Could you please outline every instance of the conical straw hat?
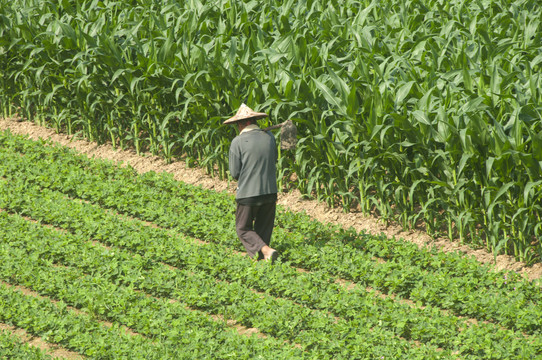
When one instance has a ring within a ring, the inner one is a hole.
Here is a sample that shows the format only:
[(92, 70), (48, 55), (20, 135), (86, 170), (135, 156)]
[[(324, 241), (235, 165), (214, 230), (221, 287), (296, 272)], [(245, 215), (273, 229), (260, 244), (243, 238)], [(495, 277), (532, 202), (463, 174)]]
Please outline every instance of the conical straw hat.
[(267, 117), (268, 115), (264, 113), (256, 112), (243, 103), (240, 107), (235, 115), (224, 122), (224, 124), (228, 124), (236, 122), (241, 120), (252, 119), (259, 119)]

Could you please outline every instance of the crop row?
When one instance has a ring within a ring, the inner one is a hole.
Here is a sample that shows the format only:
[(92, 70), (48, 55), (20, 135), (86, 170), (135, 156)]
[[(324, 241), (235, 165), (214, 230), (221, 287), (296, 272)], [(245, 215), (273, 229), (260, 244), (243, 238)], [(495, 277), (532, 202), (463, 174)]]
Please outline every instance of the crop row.
[[(124, 247), (144, 256), (193, 271), (204, 271), (220, 279), (244, 284), (266, 292), (291, 299), (299, 304), (329, 311), (338, 316), (360, 323), (364, 321), (372, 326), (388, 329), (397, 335), (465, 353), (488, 354), (511, 354), (515, 352), (534, 353), (539, 340), (524, 338), (521, 333), (515, 334), (492, 324), (469, 325), (467, 320), (443, 314), (437, 309), (413, 307), (382, 298), (359, 288), (348, 291), (336, 284), (328, 282), (322, 272), (303, 274), (288, 266), (275, 267), (271, 269), (257, 268), (247, 272), (251, 262), (240, 255), (221, 256), (225, 249), (212, 244), (199, 245), (190, 239), (183, 239), (169, 231), (145, 226), (134, 220), (129, 220), (110, 214), (93, 205), (68, 199), (61, 194), (38, 188), (25, 188), (25, 196), (23, 200), (18, 199), (23, 185), (19, 183), (4, 190), (0, 197), (0, 206), (32, 217), (42, 222), (54, 224), (89, 238), (97, 239), (109, 245)], [(499, 344), (504, 337), (510, 341), (501, 349)], [(470, 341), (474, 338), (486, 340), (482, 342)]]
[(134, 354), (138, 354), (142, 358), (156, 359), (156, 354), (160, 352), (159, 346), (153, 345), (149, 340), (139, 336), (131, 336), (118, 327), (109, 327), (102, 323), (83, 313), (76, 313), (68, 308), (63, 301), (53, 303), (48, 299), (26, 295), (3, 284), (0, 284), (0, 317), (1, 321), (12, 324), (29, 332), (40, 336), (45, 339), (93, 358), (109, 358), (113, 355), (120, 357), (129, 357)]
[[(508, 327), (534, 333), (539, 332), (540, 324), (537, 307), (541, 296), (539, 287), (522, 279), (513, 273), (494, 273), (473, 261), (464, 259), (457, 255), (440, 254), (418, 251), (413, 247), (393, 240), (375, 239), (365, 235), (354, 236), (352, 232), (333, 232), (311, 222), (301, 221), (300, 217), (280, 212), (275, 240), (284, 254), (283, 260), (313, 270), (319, 269), (333, 276), (340, 276), (388, 293), (392, 292), (426, 305), (432, 305), (450, 309), (459, 314), (485, 320), (494, 320)], [(188, 195), (187, 187), (162, 176), (148, 174), (141, 177), (128, 176), (130, 171), (126, 169), (119, 169), (114, 178), (112, 168), (103, 163), (93, 167), (85, 160), (69, 154), (62, 150), (46, 149), (41, 145), (33, 145), (23, 141), (19, 146), (27, 146), (24, 157), (5, 156), (6, 173), (12, 172), (30, 182), (62, 191), (72, 196), (87, 199), (103, 206), (157, 223), (164, 227), (172, 227), (188, 234), (233, 247), (239, 246), (227, 217), (214, 215), (218, 207), (228, 214), (227, 204), (232, 199), (196, 188)], [(380, 254), (387, 260), (383, 263), (372, 261), (373, 254)], [(40, 161), (45, 165), (39, 168)], [(487, 293), (495, 295), (488, 298)], [(311, 238), (313, 233), (318, 239)], [(307, 229), (304, 233), (304, 223)]]
[(53, 359), (52, 356), (48, 355), (45, 351), (40, 349), (37, 347), (29, 345), (23, 342), (16, 336), (12, 334), (6, 330), (0, 330), (0, 358), (5, 359), (22, 359), (45, 360), (49, 360)]
[[(234, 355), (240, 358), (249, 358), (257, 354), (267, 358), (266, 349), (275, 348), (274, 353), (285, 357), (299, 355), (299, 351), (282, 346), (281, 342), (270, 339), (261, 340), (240, 335), (233, 329), (228, 329), (224, 323), (216, 321), (200, 311), (187, 309), (186, 304), (148, 296), (134, 288), (138, 282), (147, 281), (146, 288), (150, 288), (152, 282), (158, 282), (156, 277), (142, 278), (150, 273), (144, 259), (137, 257), (129, 262), (110, 255), (109, 250), (91, 245), (81, 245), (80, 253), (76, 254), (77, 240), (70, 236), (63, 236), (54, 230), (41, 228), (38, 224), (32, 224), (18, 217), (3, 214), (1, 221), (3, 228), (1, 232), (4, 241), (1, 245), (2, 256), (6, 259), (0, 266), (0, 272), (3, 278), (64, 302), (87, 312), (99, 319), (126, 325), (138, 333), (152, 340), (153, 344), (161, 346), (157, 350), (163, 356), (173, 355), (178, 352), (185, 353), (184, 358), (204, 357), (227, 358)], [(61, 265), (62, 262), (70, 264), (78, 260), (78, 267)], [(72, 253), (63, 255), (62, 247)], [(173, 278), (162, 269), (162, 275)], [(39, 249), (51, 245), (51, 249), (41, 250)], [(205, 348), (201, 348), (201, 343), (205, 343)]]
[[(4, 246), (6, 252), (13, 253), (13, 262), (2, 268), (2, 274), (33, 288), (50, 292), (68, 302), (76, 304), (105, 315), (125, 324), (131, 319), (131, 326), (139, 331), (138, 320), (143, 326), (143, 331), (153, 320), (163, 333), (153, 334), (168, 344), (176, 344), (175, 335), (169, 340), (167, 333), (175, 334), (175, 328), (168, 332), (164, 332), (171, 324), (161, 316), (153, 317), (152, 301), (145, 298), (140, 305), (136, 295), (125, 297), (124, 293), (139, 289), (156, 296), (179, 300), (191, 306), (232, 317), (249, 326), (255, 326), (261, 330), (280, 339), (298, 342), (305, 348), (313, 351), (311, 357), (329, 358), (334, 357), (383, 356), (395, 357), (405, 353), (407, 358), (435, 357), (435, 351), (424, 347), (417, 347), (403, 340), (397, 339), (388, 331), (375, 329), (369, 330), (368, 324), (362, 321), (350, 322), (334, 318), (321, 312), (304, 308), (292, 302), (256, 293), (238, 283), (219, 282), (205, 274), (181, 269), (172, 269), (141, 256), (136, 256), (119, 249), (110, 250), (83, 243), (77, 237), (41, 227), (13, 216), (4, 216), (2, 236), (11, 240), (15, 236), (25, 238), (11, 241), (12, 245)], [(33, 279), (31, 273), (32, 265), (24, 262), (24, 258), (38, 259), (45, 264), (52, 262), (63, 265), (59, 271), (53, 267), (39, 267), (39, 275)], [(103, 286), (96, 275), (119, 286), (126, 286), (128, 290), (115, 290), (112, 298), (107, 302), (101, 299), (116, 285)], [(20, 264), (19, 268), (28, 269), (29, 274), (26, 278), (17, 268), (13, 269), (13, 264)], [(86, 278), (78, 271), (66, 270), (64, 266), (73, 267), (92, 276)], [(78, 278), (82, 279), (73, 287), (65, 286)], [(175, 311), (169, 309), (163, 316), (174, 316)], [(134, 308), (122, 309), (133, 300)], [(178, 326), (183, 329), (184, 322)]]

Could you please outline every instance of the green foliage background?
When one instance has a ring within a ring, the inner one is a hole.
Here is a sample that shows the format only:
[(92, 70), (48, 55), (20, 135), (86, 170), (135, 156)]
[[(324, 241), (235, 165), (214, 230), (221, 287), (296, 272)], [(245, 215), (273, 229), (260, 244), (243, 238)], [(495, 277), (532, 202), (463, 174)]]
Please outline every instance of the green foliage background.
[(221, 125), (244, 102), (255, 109), (268, 112), (274, 124), (290, 118), (298, 124), (299, 142), (295, 153), (281, 153), (279, 169), (282, 187), (291, 173), (297, 174), (294, 186), (332, 205), (357, 206), (366, 213), (375, 212), (386, 221), (394, 220), (409, 228), (423, 223), (429, 232), (484, 246), (496, 253), (508, 252), (529, 263), (541, 258), (542, 154), (541, 6), (538, 1), (518, 0), (440, 1), (436, 0), (324, 1), (245, 1), (241, 0), (199, 1), (90, 1), (0, 0), (0, 107), (5, 117), (17, 113), (71, 134), (78, 133), (100, 143), (110, 141), (116, 146), (149, 150), (170, 160), (182, 153), (220, 177), (227, 176), (227, 151), (235, 129)]

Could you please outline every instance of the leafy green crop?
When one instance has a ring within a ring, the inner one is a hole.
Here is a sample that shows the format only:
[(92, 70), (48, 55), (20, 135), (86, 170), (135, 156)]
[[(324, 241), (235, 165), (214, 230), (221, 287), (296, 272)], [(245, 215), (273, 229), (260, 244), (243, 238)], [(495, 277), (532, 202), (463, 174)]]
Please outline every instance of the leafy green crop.
[[(277, 338), (299, 343), (308, 350), (315, 349), (328, 359), (341, 348), (352, 356), (377, 353), (381, 337), (386, 334), (389, 342), (384, 348), (393, 349), (396, 353), (415, 354), (432, 353), (431, 348), (409, 349), (412, 345), (384, 331), (370, 331), (366, 321), (358, 320), (356, 330), (343, 320), (336, 319), (322, 312), (300, 307), (288, 301), (260, 295), (235, 283), (218, 282), (207, 275), (185, 270), (171, 270), (161, 264), (150, 262), (148, 258), (131, 255), (118, 249), (113, 251), (94, 248), (91, 244), (86, 245), (69, 236), (64, 236), (24, 223), (19, 219), (11, 217), (3, 219), (4, 234), (10, 232), (13, 227), (18, 227), (25, 240), (11, 242), (10, 246), (4, 245), (4, 251), (14, 254), (14, 258), (23, 257), (17, 263), (29, 272), (33, 270), (41, 275), (31, 277), (17, 276), (10, 262), (2, 267), (2, 274), (33, 288), (41, 288), (47, 292), (51, 292), (99, 314), (104, 312), (121, 323), (128, 321), (138, 328), (138, 323), (154, 319), (153, 335), (158, 336), (168, 343), (177, 344), (175, 331), (168, 336), (161, 334), (170, 326), (160, 313), (152, 313), (159, 310), (152, 300), (145, 301), (145, 296), (129, 295), (132, 290), (119, 288), (113, 292), (119, 294), (109, 300), (102, 299), (113, 285), (101, 284), (100, 279), (87, 278), (76, 271), (58, 270), (35, 267), (31, 262), (38, 258), (45, 262), (60, 262), (65, 266), (76, 267), (86, 273), (97, 274), (106, 281), (142, 290), (155, 296), (178, 299), (192, 307), (203, 309), (212, 313), (223, 312), (225, 316), (231, 316), (248, 326), (254, 326)], [(134, 314), (140, 314), (140, 319), (134, 321), (134, 315), (126, 314), (122, 304), (132, 304)], [(162, 300), (162, 307), (169, 307), (167, 314), (175, 319), (175, 307)], [(214, 331), (208, 332), (209, 345), (221, 339), (218, 335), (212, 336), (219, 328)], [(77, 288), (65, 287), (76, 278), (80, 278)], [(93, 294), (97, 297), (89, 304), (90, 299), (85, 299), (83, 294)], [(178, 325), (182, 330), (184, 321)], [(361, 343), (366, 345), (357, 350)], [(31, 258), (29, 263), (23, 258)], [(104, 257), (109, 260), (103, 263)], [(98, 289), (92, 290), (95, 285)]]
[(109, 328), (105, 325), (96, 321), (84, 314), (76, 314), (67, 308), (65, 303), (61, 302), (54, 304), (48, 299), (42, 299), (31, 296), (23, 295), (20, 291), (9, 288), (5, 284), (0, 284), (0, 319), (4, 322), (8, 322), (16, 326), (21, 327), (31, 333), (36, 333), (68, 348), (93, 358), (105, 358), (113, 356), (126, 357), (136, 354), (142, 358), (160, 358), (160, 348), (149, 341), (141, 337), (129, 335), (117, 327)]
[[(270, 347), (294, 357), (323, 358), (381, 357), (390, 358), (528, 358), (536, 355), (541, 345), (540, 287), (511, 272), (497, 272), (461, 255), (422, 250), (411, 244), (324, 225), (309, 219), (306, 215), (279, 210), (273, 242), (283, 255), (275, 267), (255, 262), (234, 250), (241, 248), (233, 230), (233, 196), (176, 182), (169, 175), (149, 173), (137, 175), (133, 169), (79, 156), (67, 149), (2, 133), (0, 137), (0, 229), (0, 278), (10, 283), (23, 285), (83, 310), (96, 318), (127, 326), (148, 337), (163, 351), (176, 351), (175, 343), (186, 340), (185, 347), (198, 346), (181, 337), (183, 333), (205, 330), (195, 338), (210, 344), (229, 344), (247, 357), (266, 354)], [(245, 339), (210, 319), (209, 314), (221, 315), (247, 327), (255, 327), (268, 336), (266, 340)], [(349, 290), (336, 282), (350, 279), (355, 285)], [(178, 319), (180, 325), (172, 328), (167, 325), (169, 319)], [(230, 352), (226, 346), (220, 356), (226, 358)], [(35, 219), (34, 224), (16, 214)], [(196, 243), (195, 236), (207, 242)], [(309, 271), (298, 272), (298, 266)]]
[[(82, 246), (82, 250), (87, 252), (87, 257), (79, 255), (80, 263), (78, 267), (60, 266), (51, 263), (52, 259), (69, 263), (69, 254), (61, 261), (62, 252), (57, 248), (64, 246), (67, 252), (72, 252), (76, 244), (69, 244), (70, 239), (61, 239), (47, 251), (40, 253), (24, 242), (15, 240), (1, 244), (1, 251), (7, 260), (0, 267), (1, 276), (11, 282), (29, 287), (43, 294), (56, 298), (85, 311), (100, 319), (126, 325), (141, 335), (151, 338), (157, 349), (159, 357), (180, 352), (186, 354), (183, 358), (226, 358), (233, 351), (241, 358), (249, 358), (253, 356), (272, 356), (266, 353), (267, 349), (274, 348), (273, 353), (285, 357), (298, 357), (300, 352), (271, 339), (258, 340), (241, 335), (221, 322), (217, 322), (204, 313), (186, 308), (186, 303), (151, 297), (134, 289), (138, 282), (135, 278), (146, 276), (150, 271), (140, 269), (141, 263), (136, 257), (132, 262), (121, 262), (115, 265), (119, 259), (112, 252), (104, 251), (94, 254), (100, 250)], [(48, 241), (54, 241), (54, 233), (30, 226), (19, 219), (11, 217), (1, 220), (10, 220), (20, 229), (17, 234), (32, 242), (38, 247), (48, 246)], [(207, 350), (199, 350), (198, 342), (204, 342), (207, 348), (216, 348), (212, 355)], [(103, 262), (105, 257), (110, 262), (101, 268), (96, 262)], [(10, 226), (7, 226), (2, 235), (9, 234)], [(35, 235), (28, 235), (24, 232), (35, 230)], [(150, 277), (148, 282), (157, 280), (157, 277)], [(128, 286), (116, 284), (126, 282)]]
[[(202, 270), (215, 277), (230, 282), (239, 282), (260, 290), (291, 299), (300, 304), (328, 311), (349, 320), (351, 325), (362, 321), (371, 324), (385, 327), (401, 336), (437, 345), (441, 347), (456, 347), (457, 340), (463, 342), (474, 336), (493, 338), (496, 343), (503, 336), (516, 339), (517, 345), (507, 342), (506, 353), (512, 354), (517, 346), (524, 349), (523, 337), (498, 328), (491, 324), (470, 325), (465, 321), (452, 316), (446, 316), (436, 308), (427, 307), (421, 308), (402, 305), (390, 299), (382, 299), (376, 294), (360, 289), (347, 291), (327, 278), (326, 272), (300, 274), (289, 266), (275, 267), (271, 269), (260, 267), (247, 272), (246, 268), (251, 266), (250, 261), (240, 256), (224, 256), (220, 254), (225, 250), (219, 246), (194, 244), (191, 239), (183, 239), (170, 232), (144, 226), (132, 220), (127, 221), (113, 215), (108, 215), (100, 209), (84, 203), (74, 202), (43, 189), (27, 189), (28, 199), (35, 199), (31, 202), (19, 203), (14, 209), (29, 208), (24, 213), (45, 222), (54, 224), (108, 244), (132, 249), (139, 254), (185, 269), (198, 272)], [(468, 347), (460, 347), (464, 353), (472, 353), (480, 346), (480, 352), (486, 345), (470, 343)], [(530, 310), (532, 320), (537, 321), (537, 311)], [(188, 281), (184, 280), (187, 291), (197, 285), (188, 285)], [(93, 219), (93, 225), (76, 225), (89, 223), (88, 218)], [(206, 301), (212, 301), (212, 296), (206, 295)], [(193, 303), (200, 307), (200, 299)], [(496, 351), (496, 346), (492, 344), (492, 352)], [(242, 295), (245, 300), (251, 296)], [(252, 317), (250, 321), (255, 321), (257, 317)], [(18, 193), (15, 187), (13, 194)]]
[(2, 330), (0, 333), (0, 358), (5, 359), (18, 359), (49, 360), (53, 359), (53, 357), (46, 354), (46, 352), (42, 350), (37, 347), (26, 344), (6, 330)]

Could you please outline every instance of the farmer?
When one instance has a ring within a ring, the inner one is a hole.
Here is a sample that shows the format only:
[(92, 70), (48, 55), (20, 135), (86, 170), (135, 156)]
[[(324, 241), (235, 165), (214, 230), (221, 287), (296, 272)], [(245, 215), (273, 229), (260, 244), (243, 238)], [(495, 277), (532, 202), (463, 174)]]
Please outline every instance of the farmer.
[(238, 181), (236, 196), (236, 231), (239, 238), (249, 255), (254, 258), (258, 255), (257, 260), (263, 259), (273, 261), (277, 258), (278, 252), (270, 246), (270, 241), (273, 230), (276, 209), (277, 191), (276, 171), (277, 149), (274, 136), (268, 131), (264, 131), (258, 127), (256, 120), (267, 117), (267, 114), (254, 111), (244, 104), (242, 104), (235, 115), (224, 122), (224, 124), (236, 124), (240, 133), (232, 141), (229, 151), (229, 170), (232, 177)]

